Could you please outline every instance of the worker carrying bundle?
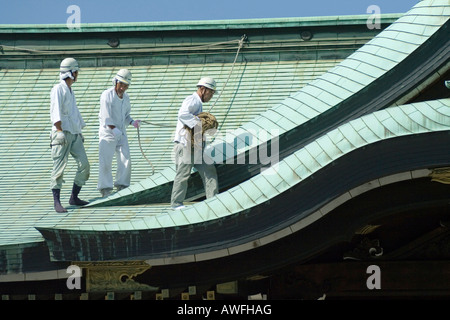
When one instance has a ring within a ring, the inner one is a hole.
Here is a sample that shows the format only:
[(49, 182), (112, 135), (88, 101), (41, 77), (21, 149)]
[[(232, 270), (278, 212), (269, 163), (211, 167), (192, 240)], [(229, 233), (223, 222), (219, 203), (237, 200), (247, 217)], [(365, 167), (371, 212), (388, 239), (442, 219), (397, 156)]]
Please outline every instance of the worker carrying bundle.
[(206, 112), (202, 112), (203, 103), (209, 102), (216, 91), (216, 83), (214, 79), (210, 77), (202, 77), (197, 84), (197, 91), (185, 98), (178, 112), (178, 120), (174, 140), (175, 145), (174, 150), (176, 169), (176, 175), (174, 180), (171, 198), (171, 206), (175, 209), (179, 209), (184, 207), (183, 202), (187, 192), (188, 182), (193, 166), (197, 169), (202, 179), (205, 189), (206, 198), (210, 198), (218, 193), (218, 181), (216, 169), (214, 164), (207, 164), (200, 156), (200, 161), (196, 161), (195, 153), (198, 150), (202, 151), (204, 134), (209, 130), (218, 128), (218, 123), (215, 117), (211, 114)]

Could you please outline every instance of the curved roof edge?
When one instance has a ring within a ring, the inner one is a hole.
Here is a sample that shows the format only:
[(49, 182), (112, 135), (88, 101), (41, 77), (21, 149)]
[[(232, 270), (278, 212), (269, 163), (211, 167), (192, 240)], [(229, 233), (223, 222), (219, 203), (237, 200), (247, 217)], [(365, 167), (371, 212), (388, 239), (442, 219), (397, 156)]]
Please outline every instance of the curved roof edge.
[(427, 169), (418, 169), (416, 170), (401, 172), (391, 175), (378, 178), (360, 185), (346, 192), (310, 214), (305, 218), (293, 224), (275, 232), (254, 240), (223, 249), (187, 255), (145, 259), (147, 263), (152, 266), (168, 265), (202, 261), (219, 258), (248, 251), (271, 243), (291, 235), (309, 226), (326, 215), (330, 213), (339, 206), (356, 197), (377, 188), (403, 181), (425, 178), (429, 178), (433, 170)]

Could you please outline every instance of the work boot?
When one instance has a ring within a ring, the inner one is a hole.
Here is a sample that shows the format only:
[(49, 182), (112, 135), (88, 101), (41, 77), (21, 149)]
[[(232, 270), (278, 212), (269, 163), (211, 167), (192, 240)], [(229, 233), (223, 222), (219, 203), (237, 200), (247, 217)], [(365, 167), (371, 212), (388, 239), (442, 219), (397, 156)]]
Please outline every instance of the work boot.
[(84, 201), (78, 198), (78, 195), (81, 189), (82, 188), (74, 183), (73, 186), (72, 193), (68, 204), (80, 206), (87, 205), (89, 202)]
[(100, 192), (102, 196), (103, 197), (107, 197), (111, 194), (113, 189), (111, 188), (103, 188), (105, 189), (101, 189)]
[(68, 211), (61, 205), (60, 200), (60, 189), (52, 189), (53, 196), (54, 202), (54, 207), (55, 211), (59, 213), (64, 213)]
[(118, 192), (119, 191), (120, 191), (126, 188), (127, 188), (127, 186), (121, 185), (117, 185), (116, 187)]

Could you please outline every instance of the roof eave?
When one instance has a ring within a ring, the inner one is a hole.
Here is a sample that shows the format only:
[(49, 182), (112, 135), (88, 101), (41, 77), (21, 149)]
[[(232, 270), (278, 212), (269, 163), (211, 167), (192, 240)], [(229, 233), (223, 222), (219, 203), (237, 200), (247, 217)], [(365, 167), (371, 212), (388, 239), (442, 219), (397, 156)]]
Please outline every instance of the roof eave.
[[(81, 23), (79, 28), (70, 28), (65, 24), (0, 24), (0, 33), (57, 33), (61, 32), (74, 33), (97, 32), (161, 31), (203, 30), (232, 29), (242, 29), (292, 27), (330, 26), (347, 25), (357, 25), (366, 24), (368, 19), (373, 15), (363, 15), (326, 16), (318, 17), (303, 17), (259, 19), (241, 19), (219, 20), (179, 21), (146, 22), (106, 23)], [(380, 24), (390, 24), (399, 18), (401, 14), (380, 14)]]

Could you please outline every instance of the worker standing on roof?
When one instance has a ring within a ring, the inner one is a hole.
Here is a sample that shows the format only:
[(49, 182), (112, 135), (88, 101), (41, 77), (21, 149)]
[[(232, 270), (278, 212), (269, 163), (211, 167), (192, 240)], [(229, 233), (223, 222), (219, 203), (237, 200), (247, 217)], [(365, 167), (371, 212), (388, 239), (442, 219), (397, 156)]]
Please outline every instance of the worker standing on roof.
[(131, 83), (132, 76), (130, 71), (126, 69), (120, 69), (113, 79), (113, 86), (103, 92), (100, 98), (100, 103), (99, 120), (100, 124), (99, 129), (99, 170), (98, 189), (103, 197), (108, 196), (113, 190), (113, 186), (112, 163), (114, 154), (116, 155), (117, 165), (114, 185), (119, 191), (129, 186), (131, 178), (131, 165), (130, 150), (126, 131), (127, 125), (132, 125), (136, 128), (139, 128), (141, 120), (133, 120), (131, 116), (131, 107), (129, 95), (125, 92)]
[(69, 204), (81, 206), (89, 203), (78, 198), (81, 188), (89, 178), (90, 174), (90, 165), (84, 147), (84, 139), (82, 135), (82, 129), (85, 125), (77, 105), (74, 93), (71, 87), (77, 80), (79, 68), (78, 62), (72, 58), (65, 58), (60, 65), (60, 82), (52, 88), (50, 95), (50, 115), (52, 124), (51, 141), (51, 148), (53, 163), (53, 169), (51, 175), (51, 187), (53, 194), (55, 212), (63, 213), (68, 211), (61, 205), (60, 198), (60, 192), (63, 181), (63, 174), (67, 164), (69, 154), (74, 158), (77, 164), (77, 171), (75, 177)]
[(205, 163), (202, 156), (199, 164), (194, 159), (194, 147), (191, 141), (190, 137), (186, 137), (186, 133), (185, 126), (192, 129), (203, 124), (198, 116), (202, 111), (203, 103), (209, 102), (213, 96), (216, 90), (216, 83), (214, 79), (209, 77), (202, 77), (197, 84), (197, 91), (185, 98), (178, 112), (178, 118), (174, 141), (175, 145), (173, 151), (175, 156), (176, 172), (171, 197), (171, 206), (175, 209), (179, 209), (184, 207), (183, 202), (187, 193), (188, 181), (193, 167), (196, 168), (201, 176), (205, 189), (206, 198), (211, 197), (218, 193), (218, 181), (216, 169), (214, 165)]

